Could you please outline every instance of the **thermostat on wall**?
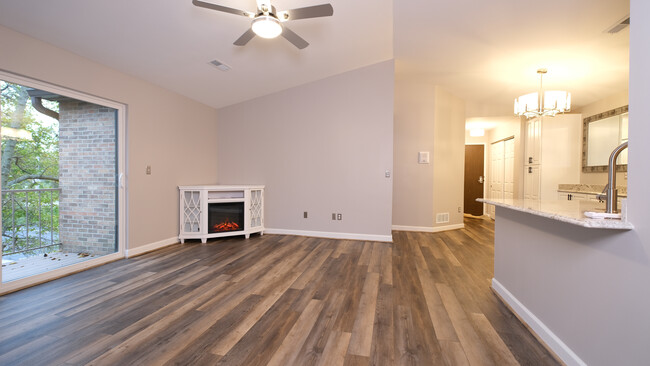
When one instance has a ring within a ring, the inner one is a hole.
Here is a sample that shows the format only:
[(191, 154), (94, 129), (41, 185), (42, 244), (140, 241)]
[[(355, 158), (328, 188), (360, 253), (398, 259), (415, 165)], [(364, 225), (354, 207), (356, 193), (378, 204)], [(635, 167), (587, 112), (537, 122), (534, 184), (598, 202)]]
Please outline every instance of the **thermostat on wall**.
[(426, 152), (419, 152), (418, 155), (418, 163), (421, 164), (428, 164), (429, 162), (429, 153), (428, 151)]

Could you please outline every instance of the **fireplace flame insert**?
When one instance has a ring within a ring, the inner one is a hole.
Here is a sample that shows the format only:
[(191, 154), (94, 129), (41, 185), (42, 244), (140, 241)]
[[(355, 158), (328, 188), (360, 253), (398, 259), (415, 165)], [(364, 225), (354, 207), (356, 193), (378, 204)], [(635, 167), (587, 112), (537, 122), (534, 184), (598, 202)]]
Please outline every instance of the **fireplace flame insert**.
[(244, 231), (244, 202), (229, 202), (227, 203), (208, 203), (208, 233), (215, 233), (237, 231)]

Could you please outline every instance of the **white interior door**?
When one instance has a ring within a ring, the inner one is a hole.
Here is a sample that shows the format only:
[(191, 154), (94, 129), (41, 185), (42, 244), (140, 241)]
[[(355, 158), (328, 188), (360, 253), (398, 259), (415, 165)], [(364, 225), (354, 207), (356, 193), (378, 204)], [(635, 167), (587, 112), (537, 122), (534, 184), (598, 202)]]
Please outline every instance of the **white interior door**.
[[(504, 142), (500, 141), (491, 145), (490, 160), (491, 158), (490, 171), (490, 198), (497, 199), (503, 198), (504, 172)], [(490, 206), (489, 211), (490, 216), (494, 219), (494, 206)]]
[(514, 143), (514, 139), (511, 139), (504, 141), (504, 175), (503, 194), (503, 198), (507, 198), (510, 199), (514, 198), (514, 162), (515, 154)]
[[(514, 198), (514, 165), (515, 151), (514, 138), (510, 138), (492, 144), (490, 150), (490, 159), (489, 198), (499, 199), (503, 198), (510, 199)], [(495, 217), (494, 206), (490, 205), (488, 209), (488, 214), (493, 218)]]

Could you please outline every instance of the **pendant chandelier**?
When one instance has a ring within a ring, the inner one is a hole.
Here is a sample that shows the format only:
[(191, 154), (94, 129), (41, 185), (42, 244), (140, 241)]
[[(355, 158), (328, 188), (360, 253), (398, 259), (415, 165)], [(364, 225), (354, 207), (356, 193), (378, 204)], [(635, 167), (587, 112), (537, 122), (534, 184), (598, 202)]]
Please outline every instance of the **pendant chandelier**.
[(540, 76), (540, 87), (539, 92), (535, 92), (523, 95), (514, 100), (514, 111), (516, 115), (529, 118), (541, 116), (554, 116), (558, 113), (562, 113), (570, 111), (571, 103), (571, 93), (564, 91), (543, 91), (542, 86), (542, 81), (543, 75), (547, 73), (547, 69), (538, 69), (537, 72)]

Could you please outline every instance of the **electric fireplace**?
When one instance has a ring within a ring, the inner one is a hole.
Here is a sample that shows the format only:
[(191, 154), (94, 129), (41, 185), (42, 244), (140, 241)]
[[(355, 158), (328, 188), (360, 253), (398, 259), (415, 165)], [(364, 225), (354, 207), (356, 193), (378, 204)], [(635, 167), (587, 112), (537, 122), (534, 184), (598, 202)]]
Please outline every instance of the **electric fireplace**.
[(244, 231), (244, 202), (229, 202), (227, 203), (208, 203), (208, 233), (217, 233), (235, 231)]
[(248, 239), (251, 234), (258, 233), (262, 236), (264, 229), (264, 185), (202, 185), (200, 186), (179, 186), (180, 208), (180, 216), (179, 237), (181, 244), (187, 239), (200, 239), (202, 243), (206, 243), (208, 239), (242, 235)]

